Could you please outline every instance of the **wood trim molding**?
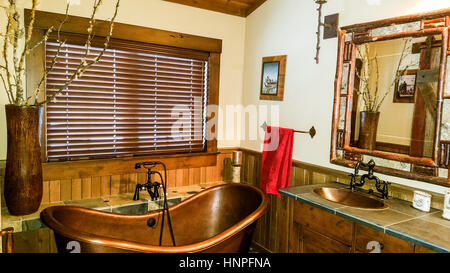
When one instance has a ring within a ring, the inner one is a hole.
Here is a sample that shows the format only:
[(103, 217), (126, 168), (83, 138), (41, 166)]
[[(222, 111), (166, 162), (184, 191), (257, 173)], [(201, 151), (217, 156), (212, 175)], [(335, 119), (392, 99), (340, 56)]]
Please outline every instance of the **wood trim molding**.
[[(408, 172), (380, 166), (375, 166), (374, 171), (388, 175), (408, 179), (418, 181), (426, 182), (445, 187), (450, 187), (450, 181), (446, 178), (436, 177), (432, 177), (427, 175), (423, 175), (418, 173)], [(331, 163), (345, 167), (350, 168), (354, 168), (355, 164), (355, 161), (343, 159), (335, 159), (330, 161)]]
[[(219, 104), (220, 75), (220, 69), (221, 55), (217, 53), (211, 53), (210, 56), (208, 66), (209, 64), (209, 76), (208, 83), (209, 81), (208, 94), (208, 106), (218, 106)], [(218, 118), (218, 112), (214, 112), (212, 116), (207, 118), (207, 123), (208, 125), (210, 120), (215, 119), (214, 126), (211, 128), (207, 128), (207, 152), (217, 152), (217, 132), (218, 128), (217, 124)]]
[(146, 172), (146, 170), (142, 169), (136, 170), (135, 165), (136, 163), (148, 161), (161, 161), (165, 163), (168, 170), (177, 169), (182, 169), (211, 166), (215, 166), (217, 162), (217, 153), (197, 153), (199, 154), (179, 155), (153, 156), (145, 157), (118, 158), (114, 159), (90, 160), (62, 162), (43, 163), (43, 180), (46, 181), (66, 179), (78, 179), (78, 178), (116, 175), (133, 173)]
[(450, 13), (450, 8), (447, 8), (434, 11), (403, 16), (380, 20), (363, 23), (346, 26), (341, 28), (347, 32), (362, 32), (366, 30), (381, 27), (392, 25), (393, 21), (396, 24), (402, 24), (422, 20), (428, 20), (446, 16)]
[(245, 18), (246, 17), (247, 17), (251, 14), (262, 5), (268, 0), (256, 0), (254, 4), (247, 10)]
[[(331, 174), (340, 177), (347, 177), (348, 173), (341, 171), (309, 163), (303, 162), (304, 161), (293, 160), (293, 167), (295, 167), (307, 169), (315, 172)], [(262, 152), (255, 151), (250, 149), (242, 148), (238, 148), (236, 149), (252, 155), (255, 156), (262, 156)]]
[[(217, 53), (222, 53), (222, 40), (169, 31), (121, 23), (115, 23), (112, 38), (162, 45), (210, 52)], [(58, 26), (65, 16), (64, 14), (53, 13), (41, 11), (36, 11), (36, 15), (35, 28), (48, 29), (52, 26)], [(89, 18), (74, 16), (69, 16), (68, 22), (64, 24), (61, 31), (73, 33), (84, 34), (89, 25)], [(106, 36), (109, 26), (107, 21), (98, 20), (94, 31), (97, 36)], [(25, 9), (25, 23), (27, 24), (31, 13), (30, 9)]]
[(264, 3), (268, 0), (257, 0), (235, 1), (213, 0), (163, 0), (165, 1), (189, 6), (223, 13), (236, 16), (242, 17), (246, 17), (252, 13)]
[(409, 154), (410, 150), (411, 147), (407, 145), (396, 144), (392, 143), (382, 142), (376, 142), (376, 150), (381, 150), (381, 151), (398, 153), (403, 154)]
[(221, 154), (230, 154), (234, 152), (234, 151), (238, 151), (241, 149), (237, 147), (227, 147), (225, 148), (218, 148), (218, 152)]

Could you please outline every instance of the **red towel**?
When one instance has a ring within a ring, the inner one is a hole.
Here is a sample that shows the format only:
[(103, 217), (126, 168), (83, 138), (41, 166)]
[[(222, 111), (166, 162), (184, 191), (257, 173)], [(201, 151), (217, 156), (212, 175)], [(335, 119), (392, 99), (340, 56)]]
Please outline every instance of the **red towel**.
[(292, 129), (273, 127), (268, 126), (266, 132), (262, 157), (260, 188), (268, 194), (272, 194), (281, 197), (278, 191), (280, 189), (286, 188), (290, 186), (292, 163), (292, 158), (294, 134), (294, 130)]

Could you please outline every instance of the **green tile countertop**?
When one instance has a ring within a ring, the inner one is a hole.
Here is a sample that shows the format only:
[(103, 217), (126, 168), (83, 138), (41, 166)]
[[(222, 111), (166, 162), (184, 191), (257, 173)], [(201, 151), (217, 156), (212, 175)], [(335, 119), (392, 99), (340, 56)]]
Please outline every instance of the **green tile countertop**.
[[(133, 194), (129, 193), (113, 196), (90, 199), (42, 204), (37, 212), (30, 215), (22, 216), (11, 216), (6, 208), (1, 208), (1, 214), (2, 228), (13, 227), (15, 232), (22, 232), (36, 230), (45, 227), (40, 218), (41, 211), (48, 207), (66, 205), (82, 207), (115, 213), (124, 214), (144, 214), (151, 211), (161, 209), (161, 202), (157, 201), (152, 201), (148, 193), (143, 191), (140, 194), (140, 200), (136, 201), (133, 201)], [(217, 185), (226, 184), (223, 182), (216, 182), (211, 183), (173, 188), (169, 188), (167, 194), (169, 207), (180, 202), (203, 190), (210, 188)]]
[(391, 235), (437, 252), (450, 253), (450, 221), (442, 218), (442, 211), (433, 209), (428, 213), (417, 210), (412, 207), (410, 202), (397, 199), (391, 199), (384, 201), (390, 207), (382, 210), (376, 210), (360, 209), (346, 206), (326, 200), (313, 192), (317, 188), (325, 186), (329, 187), (342, 188), (349, 186), (337, 183), (330, 183), (328, 184), (321, 184), (304, 186), (300, 186), (279, 190), (280, 194), (308, 204), (342, 217), (385, 233)]

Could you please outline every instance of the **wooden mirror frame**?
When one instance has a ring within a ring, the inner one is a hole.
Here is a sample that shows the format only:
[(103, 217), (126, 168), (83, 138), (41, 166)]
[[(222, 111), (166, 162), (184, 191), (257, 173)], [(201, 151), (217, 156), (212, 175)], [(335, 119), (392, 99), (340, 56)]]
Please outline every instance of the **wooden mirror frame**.
[[(441, 141), (441, 125), (442, 111), (444, 99), (450, 99), (450, 95), (444, 96), (447, 62), (447, 58), (450, 54), (449, 38), (450, 18), (450, 8), (431, 12), (416, 14), (343, 27), (339, 32), (337, 65), (335, 81), (335, 94), (333, 111), (330, 158), (331, 163), (348, 167), (352, 167), (366, 155), (388, 160), (406, 163), (410, 164), (410, 171), (396, 169), (384, 166), (376, 166), (375, 171), (386, 174), (450, 187), (450, 179), (448, 174), (440, 175), (440, 167), (448, 172), (450, 157), (450, 141)], [(442, 35), (442, 43), (440, 67), (437, 94), (437, 113), (435, 123), (435, 133), (432, 158), (415, 157), (407, 155), (376, 150), (367, 150), (350, 146), (352, 126), (353, 91), (355, 83), (356, 51), (357, 46), (364, 43), (389, 40), (408, 37), (421, 37), (430, 35)], [(421, 24), (417, 30), (410, 30), (390, 33), (380, 36), (372, 35), (372, 30), (379, 28), (396, 26), (416, 22)], [(339, 129), (340, 119), (340, 105), (342, 97), (347, 97), (344, 129)], [(344, 64), (348, 64), (349, 71), (346, 94), (342, 94), (341, 88)]]

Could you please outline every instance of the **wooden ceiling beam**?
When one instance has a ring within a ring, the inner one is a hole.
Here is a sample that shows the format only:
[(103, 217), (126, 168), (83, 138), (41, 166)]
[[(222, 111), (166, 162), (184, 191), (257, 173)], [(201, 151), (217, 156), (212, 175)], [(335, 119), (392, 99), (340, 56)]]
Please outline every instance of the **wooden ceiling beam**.
[(268, 0), (255, 0), (253, 4), (247, 11), (246, 17), (248, 16), (261, 6), (263, 4)]
[(204, 9), (223, 13), (242, 17), (246, 17), (249, 15), (259, 7), (267, 0), (164, 0), (164, 1), (176, 3)]

